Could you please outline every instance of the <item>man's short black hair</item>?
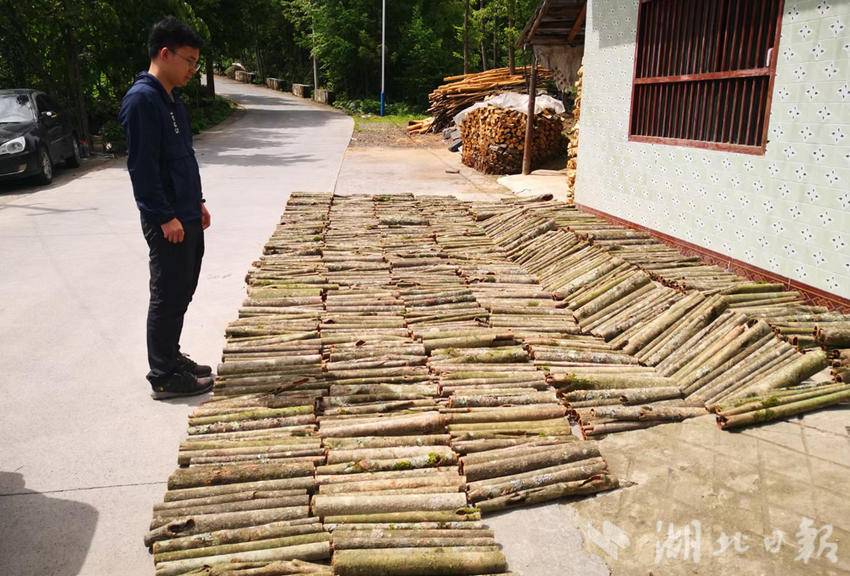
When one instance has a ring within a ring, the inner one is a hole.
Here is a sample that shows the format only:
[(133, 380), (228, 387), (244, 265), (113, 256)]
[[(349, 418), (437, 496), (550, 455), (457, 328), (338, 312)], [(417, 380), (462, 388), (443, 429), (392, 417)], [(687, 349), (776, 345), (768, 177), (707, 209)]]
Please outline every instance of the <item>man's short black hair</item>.
[(194, 30), (184, 23), (173, 16), (169, 16), (161, 20), (154, 25), (151, 30), (148, 41), (149, 58), (154, 59), (162, 48), (165, 47), (173, 51), (182, 46), (188, 46), (194, 48), (201, 49), (203, 45), (203, 40)]

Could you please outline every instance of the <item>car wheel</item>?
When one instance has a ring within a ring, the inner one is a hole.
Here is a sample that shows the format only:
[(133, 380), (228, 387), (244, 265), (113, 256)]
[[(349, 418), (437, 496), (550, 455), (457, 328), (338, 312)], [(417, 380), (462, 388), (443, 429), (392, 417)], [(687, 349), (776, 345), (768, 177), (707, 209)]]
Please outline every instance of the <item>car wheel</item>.
[(80, 160), (81, 156), (80, 149), (78, 141), (76, 137), (72, 135), (71, 139), (72, 147), (72, 153), (70, 157), (65, 160), (65, 166), (71, 168), (75, 168), (80, 166)]
[(51, 183), (53, 179), (53, 165), (49, 153), (45, 147), (40, 147), (38, 153), (39, 171), (35, 179), (38, 184), (47, 185)]

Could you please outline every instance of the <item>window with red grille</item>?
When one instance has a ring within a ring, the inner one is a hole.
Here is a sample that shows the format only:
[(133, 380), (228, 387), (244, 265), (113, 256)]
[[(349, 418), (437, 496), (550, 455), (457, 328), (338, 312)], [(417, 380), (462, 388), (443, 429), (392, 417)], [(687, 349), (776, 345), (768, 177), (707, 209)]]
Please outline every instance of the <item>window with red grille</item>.
[(783, 0), (640, 0), (629, 138), (635, 141), (691, 146), (756, 154), (762, 154), (766, 143), (770, 104), (777, 57)]

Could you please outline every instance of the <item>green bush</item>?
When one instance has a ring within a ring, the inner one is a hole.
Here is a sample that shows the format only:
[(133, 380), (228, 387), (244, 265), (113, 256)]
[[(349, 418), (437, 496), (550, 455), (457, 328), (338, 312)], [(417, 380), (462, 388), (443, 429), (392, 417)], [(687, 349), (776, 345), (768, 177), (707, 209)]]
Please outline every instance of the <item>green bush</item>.
[(127, 148), (125, 136), (123, 128), (117, 120), (112, 119), (104, 122), (101, 129), (101, 133), (104, 145), (112, 152), (118, 154), (123, 154)]
[(379, 114), (380, 110), (380, 102), (375, 99), (354, 99), (350, 100), (346, 99), (338, 99), (334, 102), (333, 106), (343, 110), (349, 114), (353, 115), (374, 114)]
[[(351, 115), (378, 115), (380, 112), (380, 101), (376, 99), (337, 99), (333, 105)], [(418, 115), (423, 113), (422, 108), (402, 102), (386, 104), (385, 115), (398, 115), (403, 116)]]
[(215, 99), (201, 99), (199, 106), (190, 107), (189, 111), (191, 119), (192, 133), (197, 134), (221, 122), (230, 116), (234, 108), (233, 103), (229, 100), (220, 96), (216, 96)]

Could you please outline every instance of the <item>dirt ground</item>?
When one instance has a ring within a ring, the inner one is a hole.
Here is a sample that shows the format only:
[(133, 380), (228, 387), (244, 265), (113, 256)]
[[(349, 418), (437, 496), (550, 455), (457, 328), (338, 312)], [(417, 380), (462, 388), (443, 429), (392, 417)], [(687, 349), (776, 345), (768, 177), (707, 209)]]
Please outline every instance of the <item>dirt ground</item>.
[(431, 148), (447, 147), (447, 142), (443, 139), (441, 134), (424, 134), (408, 135), (406, 128), (408, 121), (412, 121), (413, 117), (387, 117), (383, 118), (372, 116), (355, 116), (355, 126), (350, 145), (354, 148), (373, 147), (414, 148), (420, 147)]

